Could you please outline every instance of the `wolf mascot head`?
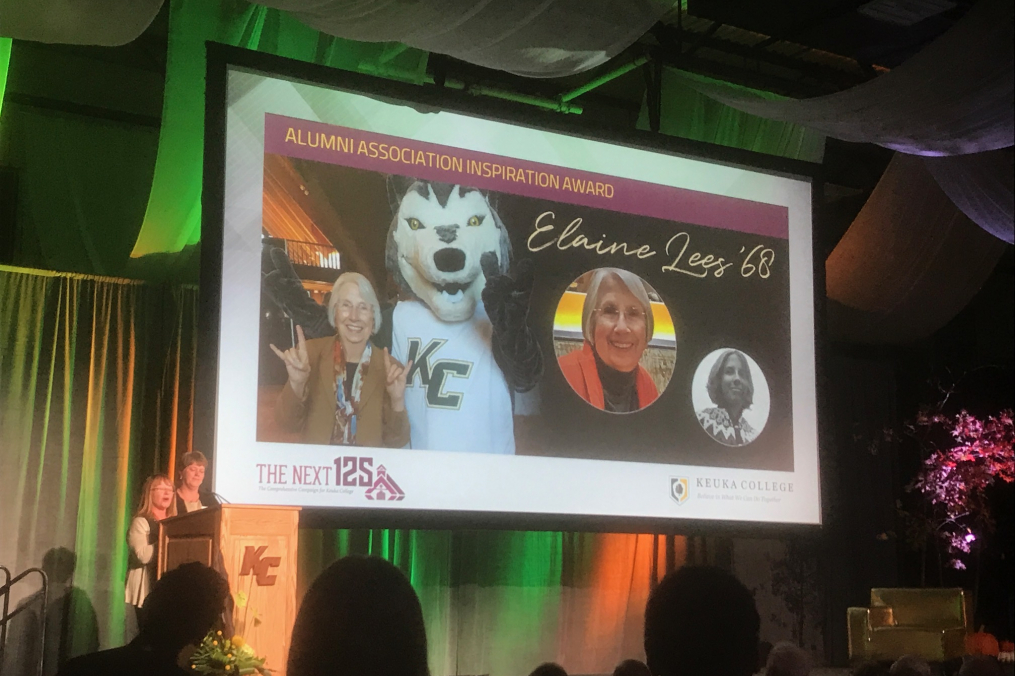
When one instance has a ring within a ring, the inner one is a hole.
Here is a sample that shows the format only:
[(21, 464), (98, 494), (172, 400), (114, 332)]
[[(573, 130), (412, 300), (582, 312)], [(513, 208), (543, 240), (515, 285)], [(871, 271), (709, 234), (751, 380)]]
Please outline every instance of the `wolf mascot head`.
[(505, 274), (510, 267), (511, 247), (505, 227), (486, 195), (476, 189), (464, 186), (391, 176), (388, 185), (394, 216), (388, 232), (386, 251), (386, 266), (403, 292), (412, 294), (428, 305), (438, 318), (447, 322), (459, 322), (472, 318), (486, 282), (482, 261), (496, 255), (498, 274)]

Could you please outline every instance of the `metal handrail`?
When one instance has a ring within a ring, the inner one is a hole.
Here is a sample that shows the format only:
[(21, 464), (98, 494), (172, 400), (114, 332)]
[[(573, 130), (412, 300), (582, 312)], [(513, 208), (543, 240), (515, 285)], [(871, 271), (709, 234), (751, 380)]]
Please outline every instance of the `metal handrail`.
[(0, 664), (2, 664), (3, 657), (6, 650), (7, 628), (11, 619), (29, 607), (28, 605), (21, 606), (10, 612), (10, 594), (14, 585), (32, 573), (39, 573), (42, 583), (42, 602), (39, 617), (40, 629), (39, 653), (36, 668), (36, 676), (42, 676), (45, 650), (46, 618), (48, 603), (48, 577), (45, 571), (38, 567), (29, 568), (14, 577), (6, 566), (0, 565), (0, 571), (5, 575), (5, 583), (0, 588), (0, 596), (3, 600), (2, 605), (2, 615), (0, 615)]
[(284, 239), (285, 250), (293, 264), (304, 265), (318, 268), (339, 270), (341, 266), (339, 252), (333, 245), (314, 242)]

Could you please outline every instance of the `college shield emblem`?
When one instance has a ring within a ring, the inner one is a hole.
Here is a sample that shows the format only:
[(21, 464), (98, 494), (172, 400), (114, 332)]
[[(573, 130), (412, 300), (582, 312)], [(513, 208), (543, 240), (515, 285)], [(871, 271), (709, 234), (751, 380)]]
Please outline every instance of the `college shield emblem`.
[(670, 477), (670, 496), (677, 504), (681, 504), (687, 500), (689, 496), (689, 483), (687, 478), (681, 477)]

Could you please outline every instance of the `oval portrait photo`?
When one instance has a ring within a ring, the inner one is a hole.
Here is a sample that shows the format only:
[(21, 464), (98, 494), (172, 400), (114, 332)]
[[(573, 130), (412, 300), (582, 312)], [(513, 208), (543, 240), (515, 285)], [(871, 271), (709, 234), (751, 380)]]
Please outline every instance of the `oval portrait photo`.
[(733, 348), (722, 348), (711, 353), (703, 359), (696, 369), (692, 383), (692, 403), (699, 423), (704, 431), (714, 440), (726, 446), (736, 447), (748, 445), (761, 433), (767, 422), (770, 410), (770, 394), (766, 378), (756, 361), (744, 352)]
[(569, 286), (559, 302), (554, 321), (554, 347), (561, 372), (575, 393), (593, 407), (612, 413), (632, 413), (653, 404), (669, 383), (676, 359), (676, 335), (670, 313), (655, 289), (634, 273), (617, 268), (598, 268), (582, 275)]

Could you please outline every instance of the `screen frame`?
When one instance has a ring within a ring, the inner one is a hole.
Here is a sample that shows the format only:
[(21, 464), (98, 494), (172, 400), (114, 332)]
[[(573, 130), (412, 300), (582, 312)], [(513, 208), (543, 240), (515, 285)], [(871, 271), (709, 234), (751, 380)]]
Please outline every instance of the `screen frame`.
[(512, 102), (481, 97), (435, 85), (417, 85), (295, 60), (213, 42), (207, 42), (204, 145), (197, 362), (195, 379), (194, 448), (203, 449), (210, 461), (209, 479), (215, 485), (215, 439), (222, 284), (227, 95), (228, 70), (234, 68), (348, 92), (420, 110), (439, 110), (657, 153), (710, 162), (805, 181), (811, 184), (811, 238), (812, 242), (815, 381), (817, 419), (819, 524), (808, 524), (696, 519), (510, 512), (414, 510), (343, 507), (301, 507), (301, 528), (406, 528), (661, 533), (687, 535), (813, 535), (820, 532), (830, 512), (825, 475), (830, 459), (825, 415), (827, 394), (823, 363), (827, 342), (825, 331), (825, 283), (824, 263), (827, 245), (820, 239), (818, 226), (823, 180), (820, 164), (638, 130), (624, 130), (602, 126), (576, 115), (565, 115)]

